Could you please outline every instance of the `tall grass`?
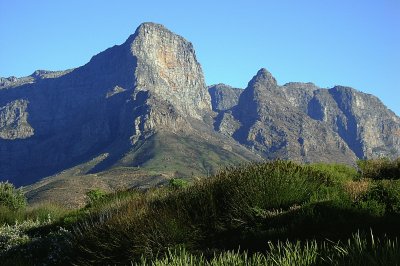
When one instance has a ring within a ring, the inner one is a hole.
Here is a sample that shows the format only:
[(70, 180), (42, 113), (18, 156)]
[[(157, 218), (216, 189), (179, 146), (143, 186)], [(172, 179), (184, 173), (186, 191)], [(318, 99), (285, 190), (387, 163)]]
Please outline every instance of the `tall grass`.
[(57, 221), (66, 215), (71, 211), (61, 206), (55, 204), (49, 203), (42, 203), (15, 210), (13, 210), (5, 206), (0, 206), (0, 225), (6, 224), (11, 225), (17, 222), (22, 222), (26, 220), (34, 220), (45, 221), (49, 219), (49, 216), (53, 221)]
[(231, 265), (260, 265), (283, 266), (335, 265), (363, 266), (366, 265), (398, 265), (400, 261), (400, 247), (397, 238), (393, 239), (383, 238), (375, 238), (371, 232), (370, 236), (364, 235), (357, 233), (346, 241), (342, 242), (334, 242), (327, 240), (322, 242), (318, 242), (314, 240), (301, 242), (300, 241), (292, 242), (287, 241), (274, 243), (269, 242), (266, 250), (262, 253), (258, 252), (250, 254), (246, 251), (226, 251), (218, 253), (214, 253), (209, 259), (202, 253), (192, 253), (184, 248), (170, 249), (161, 257), (156, 259), (150, 260), (144, 257), (138, 262), (132, 262), (132, 265), (155, 265), (159, 266), (164, 265), (208, 265), (212, 266)]

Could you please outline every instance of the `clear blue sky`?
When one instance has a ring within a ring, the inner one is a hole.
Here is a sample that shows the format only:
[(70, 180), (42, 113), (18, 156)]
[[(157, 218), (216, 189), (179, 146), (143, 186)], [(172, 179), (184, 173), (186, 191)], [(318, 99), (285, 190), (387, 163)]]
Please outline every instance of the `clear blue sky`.
[(71, 0), (65, 1), (43, 0), (0, 0), (0, 76), (23, 76), (31, 74), (35, 69), (60, 70), (80, 66), (89, 61), (92, 56), (113, 45), (123, 43), (140, 23), (148, 21), (158, 22), (191, 41), (194, 45), (208, 84), (221, 82), (243, 88), (260, 67), (265, 67), (277, 78), (279, 85), (291, 81), (313, 82), (322, 87), (330, 87), (336, 85), (348, 85), (365, 92), (375, 94), (396, 113), (400, 115), (400, 0), (318, 0), (310, 1), (284, 0), (208, 1), (161, 1), (132, 1)]

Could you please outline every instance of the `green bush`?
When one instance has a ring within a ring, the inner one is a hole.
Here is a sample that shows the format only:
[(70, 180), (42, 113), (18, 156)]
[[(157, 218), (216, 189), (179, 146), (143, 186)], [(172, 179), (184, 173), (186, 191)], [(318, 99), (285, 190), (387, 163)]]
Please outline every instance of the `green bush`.
[[(329, 182), (325, 174), (310, 167), (283, 161), (276, 161), (267, 163), (250, 164), (243, 167), (231, 168), (221, 172), (213, 177), (202, 180), (184, 189), (165, 189), (149, 190), (140, 197), (115, 211), (88, 217), (87, 221), (82, 221), (74, 231), (81, 232), (77, 236), (77, 265), (89, 260), (95, 263), (111, 264), (116, 263), (124, 263), (127, 259), (138, 258), (144, 254), (151, 257), (172, 247), (183, 245), (191, 249), (223, 245), (236, 247), (241, 242), (245, 241), (254, 246), (252, 239), (266, 236), (266, 232), (251, 233), (246, 227), (258, 222), (262, 223), (282, 213), (293, 212), (299, 209), (302, 204), (308, 202), (314, 193)], [(282, 225), (271, 225), (273, 230)]]
[(16, 189), (13, 184), (12, 184), (8, 182), (0, 182), (0, 206), (4, 206), (12, 210), (17, 210), (25, 207), (27, 203), (26, 198), (24, 194), (21, 189)]
[(258, 208), (266, 210), (279, 209), (281, 208), (286, 209), (294, 205), (298, 205), (310, 200), (313, 194), (329, 182), (327, 175), (308, 166), (302, 166), (295, 163), (284, 161), (276, 161), (271, 163), (257, 164), (253, 164), (248, 166), (233, 169), (223, 172), (216, 176), (216, 181), (213, 188), (219, 201), (222, 199), (223, 209), (231, 209), (232, 214), (240, 215), (244, 214), (249, 215), (248, 211), (254, 208)]
[(100, 189), (95, 189), (88, 191), (86, 194), (88, 201), (87, 199), (87, 204), (88, 206), (92, 206), (100, 202), (106, 197), (107, 193), (104, 191)]
[(368, 178), (376, 180), (389, 179), (400, 179), (400, 158), (395, 160), (391, 160), (387, 158), (381, 158), (379, 159), (361, 160), (357, 162), (357, 164), (360, 170), (361, 174), (363, 178)]
[(310, 165), (311, 168), (321, 172), (328, 176), (329, 176), (330, 180), (335, 183), (339, 183), (341, 182), (355, 180), (359, 178), (359, 174), (355, 168), (346, 165), (340, 164), (319, 163), (315, 163)]
[(171, 179), (170, 179), (169, 183), (169, 187), (173, 188), (174, 189), (178, 189), (186, 187), (188, 185), (188, 181), (183, 179), (173, 178)]
[(374, 185), (366, 192), (358, 203), (362, 209), (367, 210), (376, 215), (381, 216), (387, 213), (400, 213), (400, 187), (399, 182), (391, 181), (393, 182), (383, 181), (379, 181)]

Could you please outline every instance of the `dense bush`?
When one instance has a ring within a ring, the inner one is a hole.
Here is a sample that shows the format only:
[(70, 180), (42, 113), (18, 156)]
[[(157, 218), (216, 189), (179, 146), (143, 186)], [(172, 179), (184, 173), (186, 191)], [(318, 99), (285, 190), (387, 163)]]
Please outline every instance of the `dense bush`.
[(377, 180), (388, 179), (400, 179), (400, 158), (395, 160), (391, 160), (387, 158), (379, 158), (381, 159), (376, 159), (362, 160), (358, 161), (357, 164), (361, 172), (362, 178), (369, 178)]
[(25, 197), (21, 189), (16, 189), (13, 184), (12, 184), (8, 182), (0, 182), (0, 206), (3, 206), (9, 208), (9, 209), (14, 211), (22, 208), (26, 206), (27, 202)]
[(26, 220), (22, 222), (17, 222), (11, 225), (4, 225), (0, 226), (0, 251), (1, 265), (67, 265), (67, 259), (66, 254), (70, 249), (70, 241), (71, 233), (67, 230), (61, 227), (56, 227), (51, 230), (46, 230), (47, 234), (38, 234), (37, 232), (49, 227), (54, 221), (49, 218), (45, 221), (35, 220)]
[(183, 179), (173, 178), (169, 180), (169, 186), (173, 189), (178, 189), (186, 187), (188, 185), (188, 181)]
[(363, 209), (370, 210), (374, 215), (381, 216), (387, 213), (390, 214), (396, 213), (400, 213), (400, 183), (396, 181), (388, 182), (380, 181), (373, 185), (362, 197), (358, 203)]
[(86, 193), (87, 199), (87, 205), (91, 206), (96, 204), (103, 200), (106, 196), (107, 194), (106, 192), (102, 190), (97, 188), (98, 189), (93, 189), (89, 191)]
[[(210, 247), (235, 246), (243, 240), (248, 241), (254, 238), (254, 234), (245, 229), (281, 213), (294, 212), (303, 204), (309, 201), (316, 192), (330, 182), (325, 174), (310, 167), (284, 161), (276, 161), (271, 163), (253, 164), (243, 167), (231, 168), (221, 172), (214, 177), (202, 180), (190, 186), (178, 189), (160, 189), (148, 192), (136, 201), (132, 201), (121, 207), (119, 211), (113, 215), (102, 213), (97, 216), (91, 217), (88, 222), (80, 224), (77, 237), (76, 254), (82, 254), (77, 256), (86, 261), (85, 257), (96, 263), (111, 263), (122, 262), (145, 254), (151, 256), (165, 251), (170, 247), (182, 244), (191, 249)], [(261, 238), (266, 233), (260, 233), (256, 238)]]

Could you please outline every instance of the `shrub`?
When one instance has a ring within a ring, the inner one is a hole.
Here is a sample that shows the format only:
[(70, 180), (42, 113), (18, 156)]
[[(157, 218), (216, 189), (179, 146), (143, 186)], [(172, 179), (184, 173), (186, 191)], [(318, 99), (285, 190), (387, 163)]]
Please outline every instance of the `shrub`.
[(221, 195), (226, 200), (223, 208), (232, 208), (231, 212), (238, 215), (246, 213), (249, 210), (256, 208), (267, 210), (284, 208), (285, 209), (297, 204), (301, 204), (309, 200), (313, 194), (321, 188), (329, 181), (325, 174), (307, 166), (302, 166), (295, 163), (283, 161), (276, 161), (271, 163), (255, 164), (244, 167), (233, 169), (223, 172), (216, 176), (216, 181), (214, 186), (217, 191), (216, 198), (221, 202)]
[(66, 265), (67, 264), (66, 252), (71, 249), (70, 242), (71, 233), (67, 230), (61, 227), (56, 228), (52, 226), (52, 230), (46, 230), (40, 234), (38, 234), (38, 230), (45, 227), (51, 226), (53, 222), (51, 219), (42, 222), (38, 220), (29, 220), (29, 219), (22, 222), (17, 222), (14, 224), (0, 226), (0, 255), (1, 265)]
[[(36, 219), (42, 223), (39, 228), (31, 228), (21, 233), (10, 231), (10, 227), (5, 227), (3, 243), (11, 246), (7, 253), (9, 258), (22, 257), (14, 254), (23, 254), (29, 248), (26, 257), (45, 257), (51, 251), (42, 248), (52, 240), (63, 245), (51, 245), (64, 251), (55, 257), (63, 260), (64, 253), (71, 257), (58, 264), (93, 265), (112, 265), (133, 263), (159, 265), (311, 265), (343, 265), (334, 262), (360, 261), (365, 262), (369, 251), (379, 260), (378, 254), (385, 250), (370, 248), (370, 241), (360, 238), (346, 242), (351, 234), (358, 230), (362, 232), (370, 228), (379, 234), (399, 235), (397, 225), (400, 219), (400, 180), (373, 181), (369, 179), (357, 179), (355, 169), (336, 165), (304, 165), (283, 161), (275, 161), (229, 168), (212, 177), (195, 182), (188, 187), (186, 180), (172, 179), (167, 187), (155, 188), (144, 191), (127, 191), (108, 194), (98, 188), (87, 193), (88, 204), (85, 208), (70, 212), (50, 206), (27, 207), (21, 217), (28, 219)], [(73, 233), (62, 233), (59, 239), (48, 232), (57, 232), (59, 225)], [(388, 256), (389, 262), (400, 254), (397, 244)], [(45, 219), (50, 210), (58, 219), (47, 223)], [(241, 252), (230, 251), (240, 248)]]
[(98, 189), (94, 189), (87, 192), (86, 195), (88, 199), (87, 205), (90, 206), (92, 206), (100, 202), (105, 198), (107, 194), (106, 192), (102, 190), (97, 188)]
[(361, 160), (357, 162), (358, 167), (361, 172), (362, 177), (366, 178), (370, 178), (375, 180), (390, 179), (400, 179), (400, 158), (395, 160), (391, 160), (387, 158), (381, 158), (379, 159)]
[(8, 182), (0, 182), (0, 206), (4, 206), (12, 210), (17, 210), (22, 208), (26, 206), (27, 202), (25, 197), (21, 189), (16, 189), (13, 184), (12, 184)]
[(371, 185), (369, 181), (365, 179), (360, 179), (362, 180), (354, 181), (350, 181), (346, 182), (343, 184), (343, 188), (353, 201), (357, 201), (358, 200), (369, 190), (370, 186)]
[(32, 205), (30, 205), (25, 209), (24, 213), (24, 217), (26, 221), (26, 219), (38, 220), (41, 222), (45, 222), (49, 220), (50, 216), (52, 220), (57, 221), (64, 217), (66, 215), (71, 211), (62, 206), (58, 205), (48, 202)]
[(188, 181), (183, 179), (171, 178), (173, 179), (170, 179), (169, 183), (169, 187), (173, 188), (174, 189), (178, 189), (186, 187), (188, 185)]
[(310, 167), (325, 174), (325, 175), (329, 176), (330, 180), (335, 183), (339, 183), (348, 181), (357, 180), (359, 177), (359, 175), (356, 169), (347, 165), (339, 164), (319, 163), (315, 163), (310, 165)]
[(398, 183), (393, 182), (388, 182), (380, 181), (373, 186), (364, 194), (359, 202), (359, 206), (363, 209), (370, 210), (373, 214), (382, 215), (386, 213), (400, 213), (400, 187)]

